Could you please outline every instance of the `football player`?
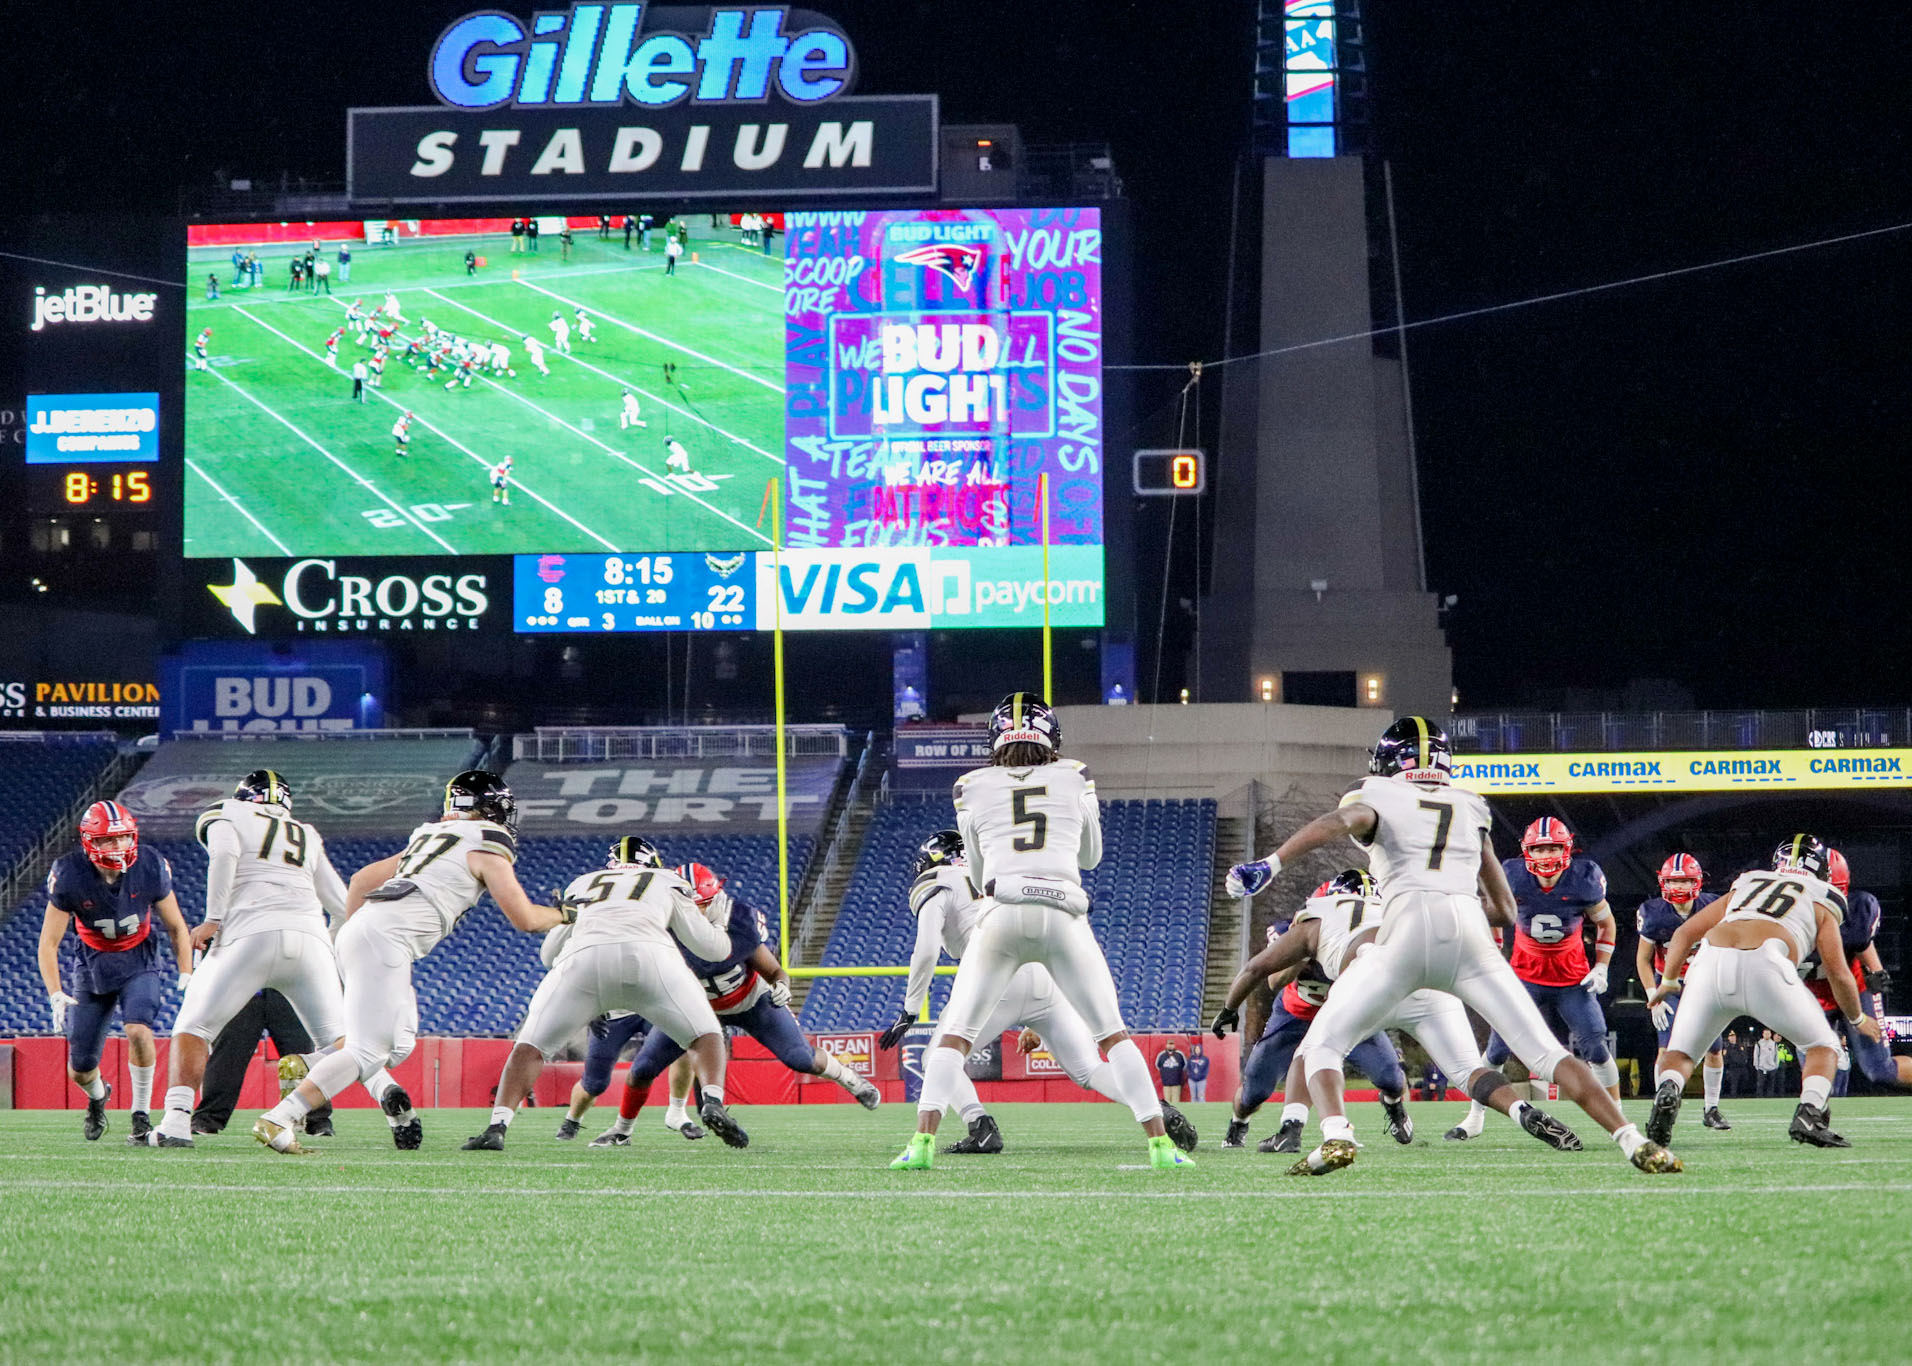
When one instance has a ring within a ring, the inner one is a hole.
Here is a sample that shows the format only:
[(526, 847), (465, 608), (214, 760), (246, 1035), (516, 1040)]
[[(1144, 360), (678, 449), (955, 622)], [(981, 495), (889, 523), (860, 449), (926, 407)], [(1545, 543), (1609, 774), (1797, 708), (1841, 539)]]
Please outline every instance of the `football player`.
[[(132, 1105), (130, 1142), (144, 1145), (150, 1128), (149, 1112), (156, 1058), (153, 1030), (163, 993), (165, 968), (158, 938), (152, 934), (152, 916), (157, 913), (170, 940), (182, 992), (192, 973), (191, 944), (173, 889), (170, 863), (156, 850), (140, 851), (135, 817), (116, 801), (99, 801), (86, 808), (78, 827), (81, 852), (65, 854), (52, 865), (47, 882), (48, 899), (38, 946), (38, 967), (47, 993), (54, 1031), (67, 1036), (70, 1080), (88, 1096), (83, 1135), (92, 1142), (104, 1135), (110, 1086), (99, 1078), (100, 1060), (114, 1010), (118, 1008), (126, 1036)], [(59, 950), (69, 925), (78, 937), (78, 953), (70, 994), (60, 976)]]
[[(1702, 890), (1703, 868), (1692, 854), (1680, 853), (1667, 857), (1657, 874), (1661, 896), (1643, 901), (1637, 914), (1636, 970), (1643, 987), (1651, 996), (1664, 981), (1661, 975), (1670, 941), (1689, 917), (1708, 907), (1717, 896)], [(1716, 1037), (1706, 1050), (1702, 1071), (1704, 1095), (1703, 1127), (1723, 1131), (1732, 1128), (1718, 1109), (1724, 1077), (1724, 1037)], [(1655, 1064), (1656, 1075), (1665, 1065), (1667, 1046), (1680, 1001), (1677, 977), (1672, 988), (1651, 1007), (1651, 1017), (1657, 1032), (1659, 1049)]]
[[(1323, 1143), (1289, 1169), (1295, 1175), (1322, 1175), (1353, 1163), (1357, 1150), (1344, 1109), (1343, 1060), (1356, 1043), (1372, 1034), (1415, 992), (1425, 987), (1452, 994), (1484, 1016), (1536, 1076), (1554, 1081), (1614, 1138), (1633, 1166), (1646, 1173), (1681, 1171), (1679, 1159), (1630, 1124), (1589, 1068), (1553, 1038), (1531, 997), (1492, 942), (1488, 919), (1511, 926), (1516, 908), (1504, 871), (1491, 846), (1491, 815), (1481, 796), (1450, 786), (1451, 752), (1445, 733), (1424, 717), (1408, 716), (1387, 727), (1371, 755), (1370, 777), (1344, 796), (1337, 809), (1311, 821), (1266, 858), (1231, 868), (1227, 883), (1230, 895), (1251, 895), (1268, 887), (1285, 863), (1346, 836), (1365, 847), (1383, 899), (1383, 933), (1346, 971), (1315, 1019), (1301, 1050), (1312, 1096), (1322, 1114)], [(1482, 1065), (1468, 1077), (1468, 1094), (1487, 1102), (1509, 1084), (1497, 1070)]]
[[(970, 881), (960, 831), (938, 831), (919, 847), (912, 871), (910, 906), (917, 923), (904, 1003), (900, 1014), (878, 1039), (880, 1048), (893, 1048), (922, 1014), (940, 953), (959, 962), (989, 904)], [(1000, 1004), (978, 1034), (987, 1040), (1019, 1026), (1018, 1048), (1023, 1054), (1044, 1047), (1075, 1083), (1122, 1104), (1111, 1065), (1100, 1057), (1087, 1025), (1062, 997), (1044, 965), (1033, 961), (1019, 968)], [(951, 1102), (968, 1128), (968, 1136), (942, 1151), (956, 1153), (999, 1153), (1004, 1146), (999, 1126), (980, 1101), (970, 1078), (960, 1073)], [(1179, 1149), (1192, 1152), (1199, 1140), (1194, 1127), (1177, 1108), (1162, 1101), (1164, 1127)], [(935, 1034), (928, 1047), (937, 1048), (941, 1035)]]
[(513, 460), (508, 454), (500, 463), (490, 468), (489, 479), (492, 491), (492, 500), (495, 505), (509, 506), (509, 491)]
[[(1251, 1116), (1285, 1075), (1282, 1121), (1277, 1133), (1261, 1145), (1263, 1152), (1298, 1152), (1308, 1114), (1306, 1077), (1299, 1061), (1300, 1046), (1334, 983), (1373, 941), (1381, 926), (1383, 907), (1371, 876), (1363, 869), (1349, 869), (1320, 885), (1281, 935), (1246, 965), (1235, 980), (1212, 1026), (1218, 1038), (1238, 1023), (1237, 1009), (1260, 979), (1301, 969), (1301, 978), (1289, 982), (1262, 1038), (1249, 1058), (1224, 1147), (1241, 1147)], [(1406, 1076), (1386, 1029), (1399, 1028), (1414, 1038), (1448, 1077), (1465, 1078), (1484, 1067), (1463, 1007), (1453, 995), (1425, 989), (1412, 993), (1378, 1031), (1355, 1046), (1349, 1055), (1380, 1091), (1389, 1135), (1404, 1146), (1413, 1140), (1413, 1124), (1405, 1109)], [(1493, 1107), (1515, 1119), (1528, 1133), (1560, 1150), (1579, 1150), (1581, 1145), (1570, 1130), (1505, 1087), (1489, 1096)], [(1289, 1009), (1290, 993), (1306, 1015), (1297, 1019)], [(1309, 978), (1316, 987), (1304, 995), (1298, 988)]]
[[(1747, 1014), (1804, 1049), (1801, 1096), (1788, 1132), (1794, 1141), (1831, 1149), (1851, 1146), (1829, 1127), (1826, 1114), (1839, 1052), (1838, 1038), (1799, 976), (1798, 965), (1817, 950), (1845, 1024), (1870, 1039), (1880, 1039), (1880, 1026), (1863, 1007), (1840, 940), (1840, 927), (1847, 913), (1847, 898), (1828, 882), (1831, 870), (1828, 849), (1817, 837), (1801, 833), (1775, 848), (1771, 870), (1740, 874), (1723, 897), (1685, 921), (1668, 945), (1665, 971), (1648, 1004), (1657, 1005), (1679, 990), (1683, 998), (1657, 1077), (1657, 1090), (1647, 1130), (1654, 1142), (1669, 1140), (1699, 1048), (1737, 1015)], [(1708, 949), (1687, 968), (1688, 958), (1703, 939)]]
[(548, 326), (554, 338), (552, 347), (558, 354), (570, 355), (570, 325), (558, 311), (554, 311)]
[(651, 1037), (669, 1037), (680, 1054), (689, 1053), (703, 1090), (700, 1118), (731, 1147), (747, 1147), (748, 1138), (724, 1106), (725, 1040), (712, 1007), (684, 962), (691, 950), (716, 957), (730, 947), (726, 933), (702, 914), (678, 870), (664, 868), (655, 846), (641, 836), (628, 835), (612, 845), (603, 871), (581, 875), (565, 889), (560, 904), (576, 916), (576, 925), (560, 945), (553, 968), (536, 989), (498, 1084), (490, 1125), (463, 1145), (465, 1150), (502, 1151), (508, 1127), (549, 1057), (588, 1023), (613, 1009), (628, 1010), (656, 1024)]
[[(1517, 907), (1511, 965), (1546, 1018), (1564, 1035), (1575, 1056), (1587, 1062), (1614, 1100), (1619, 1098), (1619, 1071), (1608, 1043), (1606, 1020), (1598, 998), (1607, 991), (1609, 965), (1615, 944), (1616, 924), (1607, 900), (1605, 873), (1590, 859), (1576, 858), (1572, 832), (1557, 818), (1543, 817), (1528, 825), (1521, 842), (1522, 858), (1502, 862)], [(1473, 1138), (1480, 1134), (1486, 1112), (1476, 1100), (1464, 1120), (1445, 1136), (1456, 1141)], [(1511, 1054), (1497, 1034), (1491, 1034), (1484, 1056), (1488, 1066), (1501, 1067)], [(1592, 922), (1595, 932), (1595, 957), (1589, 966), (1582, 933), (1583, 922)]]
[(405, 411), (395, 423), (392, 432), (395, 443), (395, 455), (399, 457), (407, 456), (410, 429), (415, 417), (411, 411)]
[[(569, 918), (557, 908), (532, 903), (516, 877), (516, 802), (504, 779), (484, 770), (467, 770), (446, 784), (442, 818), (417, 827), (404, 851), (361, 868), (347, 885), (346, 921), (335, 943), (343, 979), (344, 1045), (311, 1066), (297, 1087), (254, 1123), (254, 1137), (276, 1153), (299, 1153), (296, 1125), (315, 1105), (405, 1059), (415, 1045), (418, 1017), (411, 965), (438, 945), (487, 891), (514, 928), (540, 934)], [(404, 1089), (393, 1086), (381, 1101), (399, 1149), (414, 1150), (422, 1143), (422, 1126)], [(306, 1073), (306, 1063), (296, 1057), (281, 1060), (281, 1075)]]
[(687, 474), (691, 471), (690, 457), (685, 447), (675, 437), (665, 437), (664, 444), (667, 454), (666, 465), (669, 470)]
[[(327, 919), (343, 920), (347, 892), (315, 827), (292, 818), (292, 789), (273, 769), (258, 769), (241, 778), (232, 797), (200, 815), (194, 835), (208, 853), (205, 920), (191, 932), (191, 944), (203, 956), (174, 1021), (165, 1114), (152, 1136), (153, 1147), (192, 1148), (191, 1118), (214, 1038), (261, 990), (272, 989), (286, 997), (319, 1050), (330, 1050), (342, 1036), (342, 994)], [(366, 1083), (376, 1100), (397, 1083), (382, 1070)]]
[(619, 421), (621, 431), (633, 426), (647, 427), (648, 423), (642, 419), (639, 401), (630, 389), (625, 389), (622, 393), (622, 404)]
[(549, 377), (550, 371), (546, 362), (544, 349), (543, 345), (531, 336), (527, 335), (521, 338), (532, 366), (537, 369), (541, 375)]
[(957, 1091), (966, 1056), (1026, 963), (1041, 964), (1109, 1061), (1111, 1085), (1147, 1133), (1150, 1168), (1174, 1171), (1194, 1164), (1171, 1140), (1148, 1067), (1122, 1019), (1110, 969), (1088, 923), (1089, 901), (1080, 874), (1102, 860), (1102, 835), (1095, 787), (1082, 763), (1061, 757), (1061, 722), (1044, 700), (1019, 691), (1002, 700), (990, 718), (992, 764), (965, 774), (954, 786), (954, 803), (971, 877), (987, 901), (966, 949), (939, 1024), (938, 1043), (926, 1052), (917, 1130), (891, 1168), (928, 1169), (935, 1159), (934, 1133)]
[(333, 331), (326, 339), (323, 345), (325, 363), (335, 368), (337, 367), (338, 347), (345, 329), (342, 327)]
[(595, 325), (591, 317), (582, 307), (576, 308), (577, 329), (580, 340), (586, 343), (594, 343), (597, 339), (595, 333)]
[[(1830, 884), (1847, 897), (1847, 913), (1841, 925), (1841, 941), (1863, 1005), (1883, 1025), (1885, 995), (1891, 981), (1873, 942), (1883, 915), (1877, 898), (1867, 891), (1851, 891), (1849, 866), (1841, 851), (1829, 848)], [(1912, 1086), (1912, 1057), (1895, 1057), (1886, 1043), (1863, 1034), (1841, 1018), (1847, 1049), (1857, 1070), (1874, 1084), (1895, 1089)], [(1830, 984), (1830, 975), (1816, 948), (1801, 964), (1802, 977), (1829, 1019), (1840, 1009)]]
[[(723, 891), (724, 880), (702, 864), (692, 863), (677, 871), (687, 880), (695, 903), (722, 942), (713, 952), (709, 944), (678, 940), (690, 972), (700, 981), (719, 1020), (761, 1042), (791, 1071), (831, 1079), (867, 1109), (876, 1109), (882, 1097), (875, 1084), (845, 1067), (833, 1054), (812, 1048), (790, 1008), (790, 979), (768, 945), (768, 927), (761, 913)], [(629, 1066), (618, 1119), (605, 1137), (630, 1134), (651, 1085), (685, 1050), (667, 1032), (653, 1029)]]
[[(650, 1029), (649, 1022), (630, 1011), (613, 1011), (587, 1024), (588, 1041), (583, 1071), (569, 1097), (567, 1113), (554, 1137), (566, 1141), (577, 1138), (584, 1116), (609, 1085), (623, 1049), (636, 1039), (640, 1046)], [(687, 1054), (676, 1061), (667, 1072), (669, 1096), (665, 1125), (688, 1140), (702, 1139), (706, 1132), (688, 1116), (688, 1103), (694, 1074)], [(605, 1134), (592, 1141), (591, 1147), (629, 1146), (629, 1135)], [(560, 927), (547, 936), (547, 945), (566, 928)], [(546, 961), (547, 968), (555, 962), (555, 952)]]
[(209, 367), (209, 347), (213, 329), (209, 326), (201, 331), (194, 340), (194, 368), (199, 371), (207, 371)]

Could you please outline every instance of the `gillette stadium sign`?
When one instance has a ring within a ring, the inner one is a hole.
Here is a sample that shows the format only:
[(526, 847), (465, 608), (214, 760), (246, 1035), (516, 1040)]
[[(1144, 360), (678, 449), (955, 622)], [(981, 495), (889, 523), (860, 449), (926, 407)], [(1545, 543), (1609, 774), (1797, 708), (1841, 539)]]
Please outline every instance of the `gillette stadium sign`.
[(467, 14), (442, 31), (427, 60), (427, 81), (438, 105), (348, 112), (348, 194), (354, 202), (449, 203), (529, 198), (544, 201), (631, 196), (787, 200), (804, 195), (924, 194), (937, 188), (937, 97), (853, 95), (857, 58), (849, 36), (822, 14), (779, 6), (656, 7), (631, 0), (624, 3), (579, 3), (522, 19), (496, 10)]

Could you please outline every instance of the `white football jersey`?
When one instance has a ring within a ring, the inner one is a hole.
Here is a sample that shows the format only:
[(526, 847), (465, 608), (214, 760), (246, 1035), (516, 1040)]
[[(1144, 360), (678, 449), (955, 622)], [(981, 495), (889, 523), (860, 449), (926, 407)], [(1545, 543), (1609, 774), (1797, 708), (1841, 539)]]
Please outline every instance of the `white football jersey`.
[(991, 766), (967, 772), (954, 786), (954, 803), (973, 881), (987, 893), (991, 879), (1018, 876), (1049, 878), (1080, 885), (1080, 871), (1097, 866), (1102, 853), (1099, 809), (1094, 784), (1081, 762), (1060, 758), (1025, 770)]
[(671, 869), (619, 868), (588, 873), (572, 881), (564, 890), (564, 900), (578, 911), (575, 928), (559, 959), (593, 945), (645, 942), (676, 950), (672, 930), (699, 951), (710, 950), (709, 956), (721, 957), (728, 953), (728, 935), (708, 921), (691, 898), (688, 883)]
[(1315, 961), (1330, 982), (1336, 981), (1347, 966), (1349, 949), (1355, 938), (1379, 928), (1382, 905), (1380, 896), (1364, 897), (1357, 894), (1344, 893), (1310, 898), (1295, 915), (1294, 925), (1313, 920), (1319, 923)]
[[(389, 905), (401, 915), (396, 927), (409, 936), (415, 955), (420, 958), (451, 932), (458, 920), (476, 904), (485, 889), (467, 863), (467, 854), (479, 850), (500, 855), (516, 864), (516, 840), (510, 829), (490, 821), (450, 818), (420, 825), (414, 831), (391, 880), (372, 893), (360, 914), (376, 905)], [(419, 915), (413, 910), (421, 899), (429, 906), (429, 914)], [(415, 889), (418, 896), (406, 896), (407, 889)]]
[(917, 878), (910, 891), (910, 907), (913, 914), (920, 916), (933, 897), (942, 896), (942, 933), (943, 949), (952, 960), (960, 961), (967, 944), (988, 905), (971, 881), (966, 867), (945, 864), (932, 869)]
[(269, 930), (300, 930), (326, 934), (326, 916), (344, 917), (345, 885), (327, 857), (322, 839), (313, 825), (293, 819), (284, 806), (228, 799), (201, 814), (195, 826), (195, 837), (210, 855), (236, 854), (231, 887), (223, 906), (210, 905), (210, 880), (208, 916), (221, 922), (220, 939), (226, 941)]
[(1755, 870), (1740, 875), (1732, 884), (1724, 898), (1728, 907), (1722, 920), (1778, 924), (1792, 945), (1794, 963), (1802, 961), (1812, 953), (1817, 934), (1816, 905), (1825, 905), (1842, 924), (1848, 909), (1845, 896), (1825, 881), (1803, 873)]
[(1477, 896), (1483, 847), (1492, 823), (1485, 799), (1470, 791), (1446, 785), (1418, 785), (1397, 777), (1370, 777), (1343, 797), (1340, 806), (1360, 803), (1376, 812), (1377, 824), (1371, 840), (1360, 842), (1369, 852), (1369, 871), (1378, 884), (1384, 904), (1401, 893), (1416, 891)]

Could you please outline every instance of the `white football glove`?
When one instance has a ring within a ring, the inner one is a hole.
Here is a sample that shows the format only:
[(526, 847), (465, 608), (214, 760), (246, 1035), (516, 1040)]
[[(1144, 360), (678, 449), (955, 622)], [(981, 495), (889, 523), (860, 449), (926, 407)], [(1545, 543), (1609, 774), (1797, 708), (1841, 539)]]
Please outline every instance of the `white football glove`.
[(1603, 963), (1595, 965), (1579, 984), (1586, 988), (1595, 996), (1603, 996), (1608, 991), (1608, 966)]
[(1657, 1030), (1666, 1030), (1670, 1028), (1674, 1015), (1674, 1007), (1670, 1000), (1662, 1000), (1651, 1007), (1650, 1015)]
[(791, 988), (787, 977), (771, 983), (769, 995), (773, 1004), (779, 1007), (787, 1008), (791, 1002), (792, 996)]
[(57, 1034), (64, 1034), (66, 1030), (66, 1017), (68, 1009), (77, 1006), (77, 999), (61, 990), (49, 994), (48, 1001), (52, 1019), (52, 1031)]
[(1281, 869), (1280, 859), (1273, 853), (1264, 859), (1232, 866), (1226, 876), (1225, 889), (1228, 895), (1235, 898), (1252, 897), (1270, 885)]

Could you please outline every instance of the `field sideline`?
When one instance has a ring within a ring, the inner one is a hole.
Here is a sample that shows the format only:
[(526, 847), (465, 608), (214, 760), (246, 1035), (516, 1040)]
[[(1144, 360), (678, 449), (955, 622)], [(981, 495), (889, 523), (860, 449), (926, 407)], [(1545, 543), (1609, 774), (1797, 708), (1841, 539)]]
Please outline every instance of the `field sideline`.
[[(188, 556), (589, 552), (758, 548), (771, 542), (770, 528), (758, 525), (766, 483), (783, 465), (782, 262), (693, 220), (692, 251), (667, 279), (660, 232), (649, 255), (581, 230), (568, 265), (551, 238), (539, 254), (511, 256), (506, 237), (418, 238), (390, 248), (355, 245), (351, 279), (328, 296), (286, 290), (288, 247), (265, 248), (266, 283), (257, 289), (232, 289), (229, 249), (191, 251), (187, 341), (210, 324), (212, 371), (187, 373), (185, 552)], [(395, 292), (406, 317), (400, 337), (416, 336), (423, 318), (469, 339), (507, 344), (516, 378), (481, 375), (453, 392), (402, 363), (403, 344), (393, 348), (383, 385), (362, 404), (351, 401), (351, 364), (370, 355), (349, 330), (340, 341), (336, 370), (324, 361), (324, 343), (354, 298), (375, 309)], [(488, 468), (508, 456), (515, 460), (510, 507), (493, 506)], [(619, 429), (620, 395), (627, 386), (638, 396), (646, 428)], [(416, 412), (408, 456), (396, 457), (391, 427), (406, 408)], [(666, 470), (665, 437), (680, 440), (692, 459), (689, 477)], [(574, 327), (569, 357), (552, 350), (549, 324), (554, 310)], [(545, 344), (549, 377), (534, 369), (521, 339), (528, 334)], [(578, 305), (594, 317), (598, 339), (585, 344), (575, 332)], [(220, 275), (221, 299), (204, 300), (206, 274)], [(462, 260), (468, 247), (488, 261), (470, 276)]]
[[(736, 1111), (753, 1135), (748, 1152), (674, 1138), (648, 1110), (629, 1150), (555, 1143), (556, 1110), (522, 1111), (504, 1154), (460, 1153), (455, 1144), (484, 1125), (483, 1111), (427, 1111), (424, 1151), (395, 1153), (375, 1112), (341, 1111), (339, 1136), (311, 1159), (272, 1158), (235, 1127), (188, 1154), (127, 1149), (125, 1111), (99, 1145), (79, 1141), (77, 1111), (0, 1114), (0, 1184), (9, 1214), (0, 1272), (0, 1356), (9, 1361), (133, 1357), (161, 1360), (611, 1359), (1194, 1362), (1231, 1360), (1854, 1361), (1897, 1357), (1912, 1260), (1912, 1105), (1865, 1098), (1833, 1103), (1851, 1151), (1804, 1150), (1784, 1137), (1791, 1102), (1728, 1101), (1732, 1133), (1701, 1132), (1692, 1106), (1674, 1142), (1689, 1164), (1683, 1177), (1644, 1178), (1580, 1119), (1589, 1152), (1553, 1155), (1498, 1118), (1480, 1141), (1441, 1142), (1462, 1105), (1411, 1105), (1420, 1136), (1407, 1150), (1386, 1141), (1371, 1104), (1353, 1114), (1368, 1150), (1350, 1171), (1319, 1181), (1284, 1177), (1285, 1158), (1219, 1150), (1225, 1106), (1188, 1106), (1204, 1136), (1193, 1172), (1136, 1170), (1144, 1148), (1127, 1116), (1107, 1104), (998, 1106), (1011, 1151), (994, 1158), (945, 1159), (929, 1174), (886, 1170), (912, 1121), (908, 1108), (768, 1107)], [(611, 1113), (600, 1106), (584, 1129), (595, 1134)]]

